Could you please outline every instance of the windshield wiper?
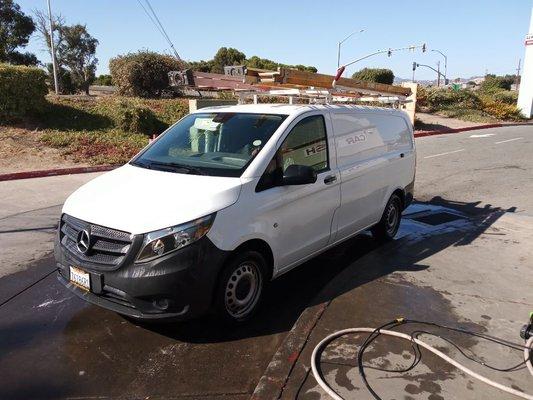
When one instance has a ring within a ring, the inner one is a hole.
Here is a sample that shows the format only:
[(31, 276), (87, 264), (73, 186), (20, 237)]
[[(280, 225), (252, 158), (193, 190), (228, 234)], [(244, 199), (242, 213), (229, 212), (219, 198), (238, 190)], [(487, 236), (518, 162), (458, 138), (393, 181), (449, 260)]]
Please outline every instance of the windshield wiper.
[(130, 164), (139, 167), (149, 169), (151, 169), (151, 166), (148, 164), (137, 161), (132, 161), (134, 162), (130, 162)]
[(181, 170), (185, 171), (189, 173), (200, 175), (206, 175), (206, 174), (202, 169), (195, 167), (187, 165), (177, 163), (169, 162), (171, 163), (159, 162), (153, 162), (153, 160), (150, 164), (150, 167), (156, 166), (163, 167), (168, 167), (174, 171)]

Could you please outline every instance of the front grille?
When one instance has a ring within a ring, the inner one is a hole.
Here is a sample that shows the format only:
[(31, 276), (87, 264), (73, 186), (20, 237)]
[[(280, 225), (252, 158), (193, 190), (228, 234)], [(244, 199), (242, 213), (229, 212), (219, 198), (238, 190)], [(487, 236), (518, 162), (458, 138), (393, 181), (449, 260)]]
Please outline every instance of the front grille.
[[(91, 266), (97, 269), (111, 270), (117, 268), (122, 262), (127, 255), (132, 245), (133, 236), (129, 233), (89, 223), (63, 213), (60, 225), (60, 238), (61, 244), (64, 249), (84, 266)], [(81, 252), (78, 248), (77, 243), (79, 233), (86, 229), (90, 234), (90, 244), (89, 251), (85, 253)]]

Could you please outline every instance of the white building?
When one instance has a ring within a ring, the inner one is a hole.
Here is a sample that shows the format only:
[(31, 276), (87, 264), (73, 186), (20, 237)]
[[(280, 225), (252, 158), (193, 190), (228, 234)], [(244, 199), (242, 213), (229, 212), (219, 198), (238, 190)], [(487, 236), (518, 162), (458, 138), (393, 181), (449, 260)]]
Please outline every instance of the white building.
[(518, 107), (526, 118), (532, 118), (533, 108), (533, 8), (532, 13), (529, 30), (525, 40), (525, 49), (526, 47), (523, 70), (521, 77), (520, 90), (519, 89)]

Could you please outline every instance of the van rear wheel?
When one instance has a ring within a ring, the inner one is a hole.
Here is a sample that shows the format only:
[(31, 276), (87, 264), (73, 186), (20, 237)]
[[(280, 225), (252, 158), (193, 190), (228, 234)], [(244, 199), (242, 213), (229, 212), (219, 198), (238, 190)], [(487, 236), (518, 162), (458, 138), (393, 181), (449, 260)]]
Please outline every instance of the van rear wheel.
[(401, 222), (402, 202), (399, 196), (393, 193), (386, 206), (380, 222), (371, 229), (373, 236), (379, 241), (387, 241), (392, 240), (397, 233)]
[(215, 310), (218, 316), (224, 320), (230, 322), (240, 322), (249, 319), (258, 309), (264, 290), (267, 267), (267, 263), (261, 253), (251, 250), (247, 250), (230, 259), (222, 273), (218, 285), (215, 300)]

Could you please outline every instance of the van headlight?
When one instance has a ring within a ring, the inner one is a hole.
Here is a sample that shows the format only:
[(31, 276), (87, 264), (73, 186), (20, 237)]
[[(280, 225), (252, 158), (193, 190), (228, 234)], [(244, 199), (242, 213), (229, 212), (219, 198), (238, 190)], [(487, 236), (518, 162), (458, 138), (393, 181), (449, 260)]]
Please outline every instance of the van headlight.
[(212, 214), (187, 223), (148, 233), (144, 235), (143, 243), (140, 251), (135, 262), (146, 262), (162, 256), (186, 246), (197, 241), (207, 234), (213, 223), (216, 213)]

